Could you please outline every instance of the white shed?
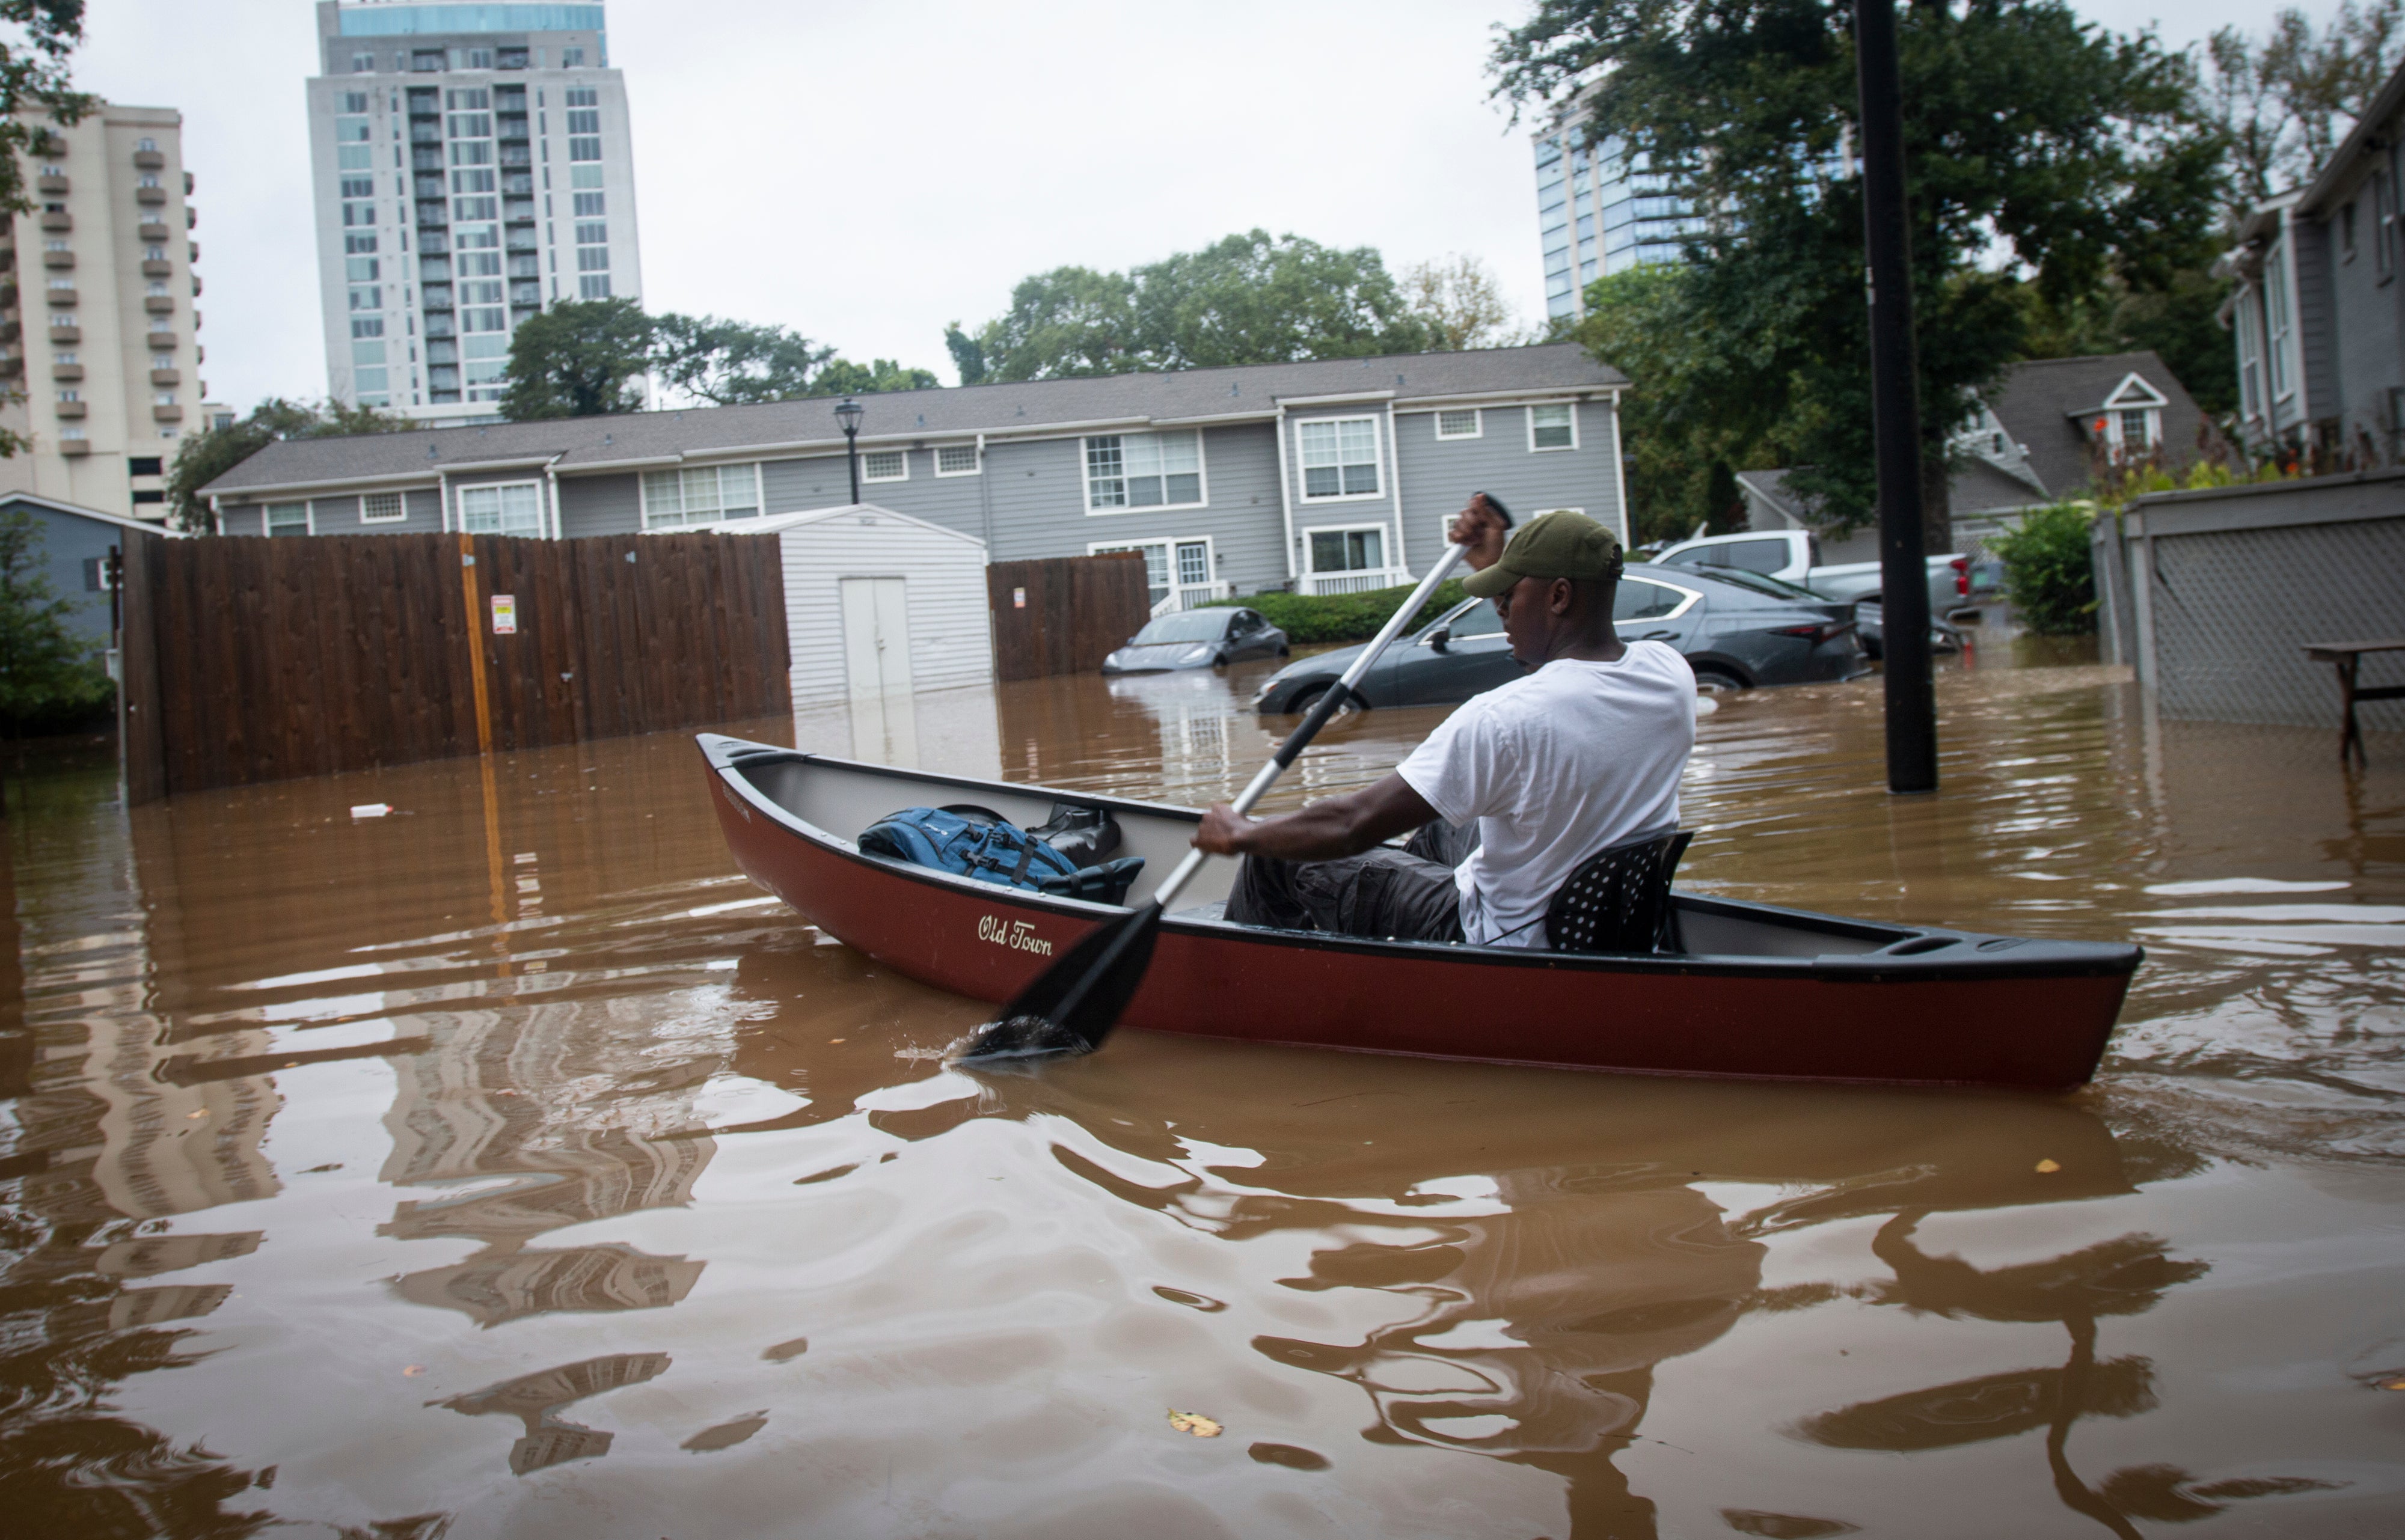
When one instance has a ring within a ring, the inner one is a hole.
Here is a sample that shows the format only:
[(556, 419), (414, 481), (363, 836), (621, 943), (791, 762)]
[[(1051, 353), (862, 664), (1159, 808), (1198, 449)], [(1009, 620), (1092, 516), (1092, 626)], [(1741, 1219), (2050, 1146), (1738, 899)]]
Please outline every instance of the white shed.
[(858, 504), (723, 523), (714, 527), (724, 533), (776, 534), (780, 539), (789, 641), (791, 694), (795, 706), (990, 683), (995, 673), (986, 581), (987, 550), (981, 539), (875, 505)]

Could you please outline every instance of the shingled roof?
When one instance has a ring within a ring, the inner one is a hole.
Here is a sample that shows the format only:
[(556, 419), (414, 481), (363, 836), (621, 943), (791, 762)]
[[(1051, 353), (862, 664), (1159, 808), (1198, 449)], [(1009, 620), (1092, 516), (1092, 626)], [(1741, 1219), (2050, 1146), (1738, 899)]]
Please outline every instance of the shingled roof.
[[(1143, 373), (864, 395), (863, 444), (1054, 432), (1090, 427), (1185, 427), (1273, 417), (1280, 401), (1349, 396), (1391, 397), (1398, 408), (1496, 395), (1577, 394), (1625, 385), (1626, 376), (1596, 361), (1574, 343), (1535, 346)], [(234, 496), (268, 489), (406, 478), (483, 466), (556, 462), (559, 473), (588, 472), (743, 454), (803, 455), (842, 449), (829, 398), (812, 398), (765, 404), (631, 413), (404, 432), (295, 440), (274, 442), (202, 488), (204, 495)]]
[(1989, 401), (1992, 413), (2016, 441), (2027, 447), (2029, 462), (2054, 497), (2069, 497), (2088, 485), (2092, 474), (2091, 439), (2083, 422), (2096, 413), (2126, 378), (2134, 372), (2162, 396), (2162, 447), (2165, 463), (2178, 469), (2196, 459), (2202, 414), (2192, 398), (2157, 352), (2145, 350), (2120, 354), (2032, 361), (2014, 365)]

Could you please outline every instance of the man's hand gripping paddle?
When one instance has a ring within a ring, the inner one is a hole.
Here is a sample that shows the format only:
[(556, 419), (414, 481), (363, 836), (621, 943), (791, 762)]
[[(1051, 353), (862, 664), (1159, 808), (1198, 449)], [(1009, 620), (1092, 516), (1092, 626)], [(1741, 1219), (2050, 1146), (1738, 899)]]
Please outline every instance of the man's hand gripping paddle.
[[(1164, 910), (1209, 857), (1199, 848), (1190, 851), (1147, 900), (1124, 917), (1105, 922), (1062, 955), (1006, 1006), (998, 1019), (981, 1029), (957, 1057), (972, 1063), (1093, 1052), (1108, 1035), (1146, 973)], [(1440, 560), (1232, 803), (1238, 815), (1247, 813), (1351, 695), (1354, 687), (1465, 556), (1465, 547), (1456, 544)]]

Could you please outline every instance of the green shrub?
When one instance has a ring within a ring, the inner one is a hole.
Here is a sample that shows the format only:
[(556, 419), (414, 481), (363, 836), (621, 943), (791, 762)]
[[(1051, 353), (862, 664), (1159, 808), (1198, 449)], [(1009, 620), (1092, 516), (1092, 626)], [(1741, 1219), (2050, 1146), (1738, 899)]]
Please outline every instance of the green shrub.
[(2090, 545), (2091, 504), (2060, 503), (2030, 511), (2015, 529), (1990, 539), (1987, 546), (2005, 566), (2005, 592), (2030, 632), (2047, 636), (2087, 635), (2095, 632), (2097, 609)]
[[(1348, 642), (1369, 640), (1409, 595), (1414, 584), (1354, 594), (1315, 596), (1272, 591), (1213, 602), (1217, 606), (1238, 606), (1253, 609), (1287, 633), (1289, 641), (1301, 643)], [(1406, 629), (1417, 629), (1466, 597), (1460, 579), (1443, 582)]]

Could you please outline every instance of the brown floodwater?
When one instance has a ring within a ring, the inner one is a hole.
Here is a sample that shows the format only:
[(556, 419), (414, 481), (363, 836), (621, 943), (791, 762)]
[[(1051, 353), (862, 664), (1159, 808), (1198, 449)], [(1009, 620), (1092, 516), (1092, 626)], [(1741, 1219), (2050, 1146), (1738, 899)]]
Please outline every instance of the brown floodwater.
[[(2392, 1535), (2405, 1520), (2405, 737), (2374, 735), (2369, 774), (2342, 774), (2331, 732), (2159, 721), (2119, 671), (2019, 657), (1999, 643), (1941, 679), (1945, 791), (1923, 800), (1883, 793), (1878, 681), (1739, 696), (1705, 720), (1686, 786), (1687, 885), (1784, 904), (2009, 932), (2139, 939), (2150, 951), (2099, 1080), (2068, 1098), (1661, 1080), (1272, 1049), (1125, 1031), (1093, 1058), (986, 1078), (940, 1061), (988, 1008), (901, 980), (761, 897), (733, 872), (683, 734), (190, 796), (125, 812), (105, 765), (61, 763), (11, 782), (4, 840), (13, 972), (0, 987), (0, 1531), (48, 1535), (1241, 1537)], [(1267, 750), (1245, 672), (1047, 680), (734, 729), (839, 752), (1190, 803), (1230, 794)], [(1274, 803), (1374, 779), (1442, 715), (1423, 710), (1344, 720)]]

